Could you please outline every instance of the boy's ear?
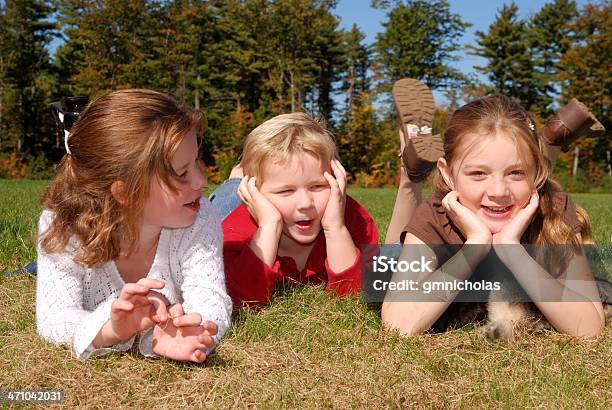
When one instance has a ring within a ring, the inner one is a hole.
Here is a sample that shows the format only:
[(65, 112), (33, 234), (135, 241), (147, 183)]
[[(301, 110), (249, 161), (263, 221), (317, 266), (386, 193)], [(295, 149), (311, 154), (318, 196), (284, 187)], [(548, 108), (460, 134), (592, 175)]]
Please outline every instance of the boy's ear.
[(455, 186), (451, 171), (449, 166), (444, 158), (439, 158), (437, 162), (437, 166), (444, 180), (447, 185), (451, 190), (455, 190)]
[(126, 202), (125, 191), (125, 183), (122, 181), (117, 181), (113, 182), (110, 189), (113, 196), (118, 203), (122, 205)]

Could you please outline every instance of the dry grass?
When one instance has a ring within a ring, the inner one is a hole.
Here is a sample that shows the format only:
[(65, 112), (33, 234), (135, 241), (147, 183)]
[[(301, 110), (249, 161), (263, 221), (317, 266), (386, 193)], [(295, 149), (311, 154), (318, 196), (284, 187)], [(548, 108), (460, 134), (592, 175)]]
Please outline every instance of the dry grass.
[(552, 332), (520, 340), (512, 344), (497, 344), (480, 341), (472, 327), (442, 334), (406, 339), (382, 329), (376, 312), (369, 310), (357, 300), (328, 298), (320, 288), (302, 288), (276, 299), (270, 308), (260, 311), (243, 312), (236, 319), (233, 329), (204, 366), (183, 364), (161, 359), (144, 359), (135, 352), (84, 361), (75, 360), (67, 349), (46, 344), (36, 336), (33, 311), (34, 279), (29, 277), (2, 278), (0, 309), (0, 346), (0, 386), (15, 388), (60, 388), (65, 391), (66, 403), (71, 406), (106, 407), (173, 407), (177, 406), (244, 407), (256, 406), (289, 407), (392, 407), (422, 405), (438, 407), (581, 407), (608, 408), (612, 403), (609, 363), (612, 353), (612, 329), (608, 328), (600, 340), (595, 342), (578, 342)]
[[(428, 335), (407, 339), (382, 329), (378, 314), (355, 299), (329, 298), (321, 288), (305, 287), (277, 297), (270, 306), (262, 310), (241, 312), (235, 319), (233, 328), (204, 366), (184, 364), (162, 359), (146, 359), (134, 352), (83, 361), (74, 359), (68, 349), (47, 344), (36, 336), (34, 309), (35, 278), (26, 275), (0, 278), (0, 388), (59, 388), (65, 390), (65, 405), (94, 408), (133, 407), (263, 407), (316, 408), (395, 407), (496, 408), (501, 407), (612, 408), (612, 384), (610, 376), (610, 360), (612, 356), (612, 328), (608, 327), (600, 339), (593, 342), (579, 342), (553, 332), (526, 337), (509, 345), (479, 341), (474, 326), (438, 335)], [(14, 250), (21, 241), (0, 235), (0, 248), (6, 257), (0, 264), (5, 269), (28, 261), (32, 249)], [(34, 186), (32, 197), (21, 204), (9, 204), (26, 210), (14, 232), (22, 232), (33, 226), (32, 216), (38, 212), (33, 198), (40, 193)], [(600, 220), (609, 221), (610, 204)], [(602, 195), (596, 204), (609, 203)], [(369, 194), (364, 191), (362, 201), (367, 203)], [(372, 201), (380, 201), (380, 197), (372, 193)], [(373, 211), (379, 224), (381, 215)]]

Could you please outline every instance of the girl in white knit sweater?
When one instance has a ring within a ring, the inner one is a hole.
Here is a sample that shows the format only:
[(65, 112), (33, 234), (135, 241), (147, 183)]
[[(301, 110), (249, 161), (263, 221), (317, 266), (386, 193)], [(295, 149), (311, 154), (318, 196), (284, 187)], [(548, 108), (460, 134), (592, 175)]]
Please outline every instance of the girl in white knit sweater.
[(178, 360), (202, 362), (230, 325), (231, 302), (226, 293), (223, 269), (221, 232), (218, 219), (210, 204), (201, 194), (205, 181), (198, 158), (197, 134), (205, 129), (205, 121), (199, 112), (187, 108), (167, 95), (147, 90), (123, 90), (104, 95), (89, 105), (66, 137), (67, 153), (59, 164), (57, 175), (43, 197), (43, 211), (39, 221), (38, 264), (36, 312), (38, 333), (48, 342), (69, 345), (77, 357), (82, 358), (129, 349), (139, 335), (139, 351), (146, 356), (159, 355)]

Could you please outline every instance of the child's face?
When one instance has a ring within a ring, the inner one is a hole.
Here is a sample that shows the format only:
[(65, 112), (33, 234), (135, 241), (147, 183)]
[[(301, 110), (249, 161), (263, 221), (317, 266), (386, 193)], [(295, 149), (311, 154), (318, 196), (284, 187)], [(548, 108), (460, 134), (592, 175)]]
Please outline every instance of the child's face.
[(321, 229), (321, 219), (324, 213), (330, 194), (330, 187), (324, 176), (320, 161), (315, 157), (309, 154), (291, 155), (287, 164), (279, 165), (268, 161), (264, 162), (260, 191), (279, 211), (283, 219), (283, 234), (298, 243), (305, 245), (314, 242)]
[(172, 165), (177, 174), (181, 176), (181, 180), (175, 184), (178, 191), (176, 194), (171, 191), (156, 177), (151, 182), (150, 194), (144, 209), (144, 224), (157, 227), (175, 228), (188, 227), (194, 223), (200, 207), (199, 201), (202, 194), (201, 190), (207, 184), (197, 162), (198, 158), (198, 150), (195, 129), (192, 129), (182, 140), (172, 160)]
[[(484, 222), (493, 234), (497, 233), (527, 204), (534, 189), (533, 182), (528, 176), (534, 174), (535, 164), (533, 158), (524, 158), (521, 163), (517, 148), (513, 139), (499, 134), (492, 138), (485, 138), (476, 144), (464, 153), (460, 153), (450, 166), (451, 170), (440, 169), (448, 184), (449, 178), (458, 194), (459, 202), (476, 214), (479, 219)], [(474, 141), (467, 135), (465, 141), (467, 147)]]

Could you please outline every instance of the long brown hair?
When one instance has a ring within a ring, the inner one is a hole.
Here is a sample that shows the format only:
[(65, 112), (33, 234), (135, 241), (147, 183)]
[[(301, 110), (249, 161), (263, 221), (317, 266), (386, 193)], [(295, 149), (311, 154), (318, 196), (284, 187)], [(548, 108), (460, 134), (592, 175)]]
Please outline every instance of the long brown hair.
[[(561, 189), (560, 185), (551, 177), (550, 164), (544, 156), (544, 143), (535, 130), (534, 123), (527, 112), (516, 102), (502, 95), (492, 95), (472, 101), (454, 112), (444, 133), (444, 157), (448, 165), (460, 160), (457, 156), (461, 152), (465, 153), (469, 148), (465, 148), (466, 135), (476, 135), (478, 139), (496, 135), (500, 132), (514, 140), (522, 158), (532, 158), (534, 163), (534, 172), (529, 176), (539, 195), (539, 207), (532, 222), (523, 235), (522, 242), (533, 244), (569, 244), (578, 245), (578, 241), (571, 227), (563, 218), (564, 209), (553, 199)], [(442, 199), (450, 190), (437, 169), (433, 181), (435, 195)], [(583, 218), (583, 231), (586, 235), (590, 228), (587, 220)]]
[[(156, 175), (170, 190), (174, 190), (178, 177), (170, 162), (184, 136), (195, 126), (199, 133), (204, 131), (205, 121), (201, 113), (188, 108), (167, 95), (150, 90), (128, 89), (110, 93), (98, 98), (87, 107), (71, 130), (68, 141), (70, 153), (64, 156), (58, 167), (56, 176), (42, 198), (43, 207), (54, 212), (54, 219), (48, 230), (43, 234), (41, 245), (46, 252), (58, 252), (64, 250), (71, 236), (75, 235), (80, 242), (75, 261), (86, 266), (94, 266), (116, 258), (119, 254), (121, 242), (126, 242), (131, 249), (137, 243), (143, 210), (149, 194), (151, 179)], [(123, 192), (125, 200), (123, 204), (117, 202), (110, 191), (114, 181), (123, 181), (125, 188)]]

